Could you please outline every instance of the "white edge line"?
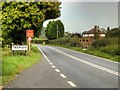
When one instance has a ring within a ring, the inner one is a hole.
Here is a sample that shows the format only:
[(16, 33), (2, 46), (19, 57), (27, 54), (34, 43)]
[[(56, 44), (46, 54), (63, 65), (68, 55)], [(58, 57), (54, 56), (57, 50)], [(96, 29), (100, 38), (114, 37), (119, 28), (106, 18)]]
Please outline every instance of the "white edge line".
[(103, 59), (105, 61), (116, 63), (118, 64), (118, 62), (109, 60), (109, 59), (104, 58), (93, 55), (81, 52), (69, 49), (70, 48), (63, 48), (65, 47), (61, 48), (63, 47), (58, 47), (60, 48), (72, 51), (78, 53), (84, 54), (90, 56), (97, 57), (95, 58)]
[(110, 73), (115, 75), (120, 76), (120, 73), (116, 72), (118, 71), (111, 70), (102, 66), (96, 64), (86, 61), (83, 60), (68, 54), (54, 48), (50, 47), (48, 47), (54, 50), (67, 56), (74, 59), (89, 65), (99, 69)]
[(43, 54), (43, 55), (48, 62), (49, 60), (47, 57), (39, 47), (40, 52)]

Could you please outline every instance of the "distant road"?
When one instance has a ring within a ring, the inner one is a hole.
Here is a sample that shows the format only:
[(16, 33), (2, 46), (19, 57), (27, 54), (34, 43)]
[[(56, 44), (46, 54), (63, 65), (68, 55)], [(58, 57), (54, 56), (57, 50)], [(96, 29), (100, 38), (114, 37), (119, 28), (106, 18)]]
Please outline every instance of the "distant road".
[(6, 87), (17, 87), (17, 88), (21, 87), (25, 87), (49, 88), (47, 87), (52, 88), (118, 88), (118, 75), (119, 77), (118, 70), (118, 63), (110, 61), (105, 60), (105, 59), (90, 55), (67, 49), (59, 47), (53, 46), (48, 46), (38, 45), (37, 43), (37, 46), (44, 56), (42, 61), (38, 64), (23, 72), (14, 80)]

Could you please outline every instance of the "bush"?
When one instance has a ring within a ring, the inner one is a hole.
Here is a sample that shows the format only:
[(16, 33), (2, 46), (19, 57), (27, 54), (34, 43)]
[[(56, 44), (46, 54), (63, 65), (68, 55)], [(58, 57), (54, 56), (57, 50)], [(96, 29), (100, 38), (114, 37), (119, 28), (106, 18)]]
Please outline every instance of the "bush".
[(39, 40), (34, 40), (31, 42), (38, 44), (43, 44), (44, 41), (46, 45), (47, 44), (50, 42), (47, 40), (41, 40), (37, 39)]
[(112, 45), (111, 45), (101, 48), (100, 51), (113, 55), (120, 55), (120, 51), (117, 44), (116, 45), (114, 44)]
[(70, 44), (71, 46), (76, 47), (80, 46), (79, 37), (78, 36), (74, 36), (74, 37), (70, 39)]
[(100, 40), (96, 40), (96, 41), (92, 43), (92, 46), (95, 48), (104, 47), (110, 44), (108, 40), (106, 39), (98, 39)]
[(64, 38), (61, 38), (53, 40), (49, 40), (49, 44), (58, 44), (62, 45), (69, 44), (70, 40), (70, 39), (66, 37), (62, 37)]

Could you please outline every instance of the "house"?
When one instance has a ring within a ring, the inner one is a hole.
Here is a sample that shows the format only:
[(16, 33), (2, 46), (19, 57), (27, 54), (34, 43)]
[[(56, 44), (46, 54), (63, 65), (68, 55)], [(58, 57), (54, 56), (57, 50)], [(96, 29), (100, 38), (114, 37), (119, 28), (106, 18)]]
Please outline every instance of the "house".
[(87, 48), (94, 42), (96, 38), (104, 38), (106, 34), (105, 33), (105, 32), (100, 29), (99, 26), (95, 25), (93, 29), (92, 27), (92, 29), (88, 31), (84, 31), (82, 34), (82, 38), (80, 38), (80, 44), (81, 44), (83, 48)]

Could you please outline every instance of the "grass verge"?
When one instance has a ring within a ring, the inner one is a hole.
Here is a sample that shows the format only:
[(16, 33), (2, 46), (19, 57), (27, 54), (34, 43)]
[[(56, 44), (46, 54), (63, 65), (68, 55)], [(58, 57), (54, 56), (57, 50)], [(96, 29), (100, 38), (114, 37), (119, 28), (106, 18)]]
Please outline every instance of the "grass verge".
[(70, 49), (81, 52), (93, 55), (104, 58), (108, 59), (113, 61), (120, 62), (120, 56), (115, 55), (113, 56), (109, 54), (96, 50), (84, 50), (80, 47), (73, 47), (65, 45), (53, 44), (49, 44), (53, 46), (58, 46)]
[(28, 68), (34, 64), (38, 63), (41, 59), (41, 55), (37, 47), (33, 46), (32, 47), (30, 52), (26, 52), (28, 53), (25, 55), (11, 55), (9, 51), (3, 51), (2, 60), (2, 85), (4, 86), (13, 79), (14, 79), (17, 74), (18, 74), (23, 70), (27, 68)]

